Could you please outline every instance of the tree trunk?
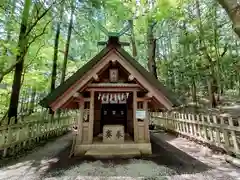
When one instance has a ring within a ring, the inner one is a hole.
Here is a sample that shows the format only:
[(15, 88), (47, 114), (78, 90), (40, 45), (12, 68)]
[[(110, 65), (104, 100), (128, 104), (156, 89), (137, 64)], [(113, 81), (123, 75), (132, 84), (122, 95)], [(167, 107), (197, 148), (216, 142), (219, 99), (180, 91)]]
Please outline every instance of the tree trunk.
[(217, 0), (225, 10), (227, 13), (233, 24), (233, 28), (237, 35), (240, 37), (240, 5), (238, 0)]
[(148, 40), (148, 68), (151, 73), (157, 78), (155, 79), (158, 79), (157, 74), (157, 69), (155, 57), (156, 45), (156, 39), (154, 39), (153, 30), (155, 24), (153, 24), (149, 23), (148, 26), (148, 34), (147, 32)]
[(240, 72), (238, 75), (238, 95), (240, 98)]
[(72, 0), (71, 9), (71, 15), (69, 24), (68, 28), (68, 32), (67, 39), (66, 43), (64, 56), (63, 67), (62, 71), (61, 84), (64, 82), (66, 74), (67, 64), (68, 57), (70, 44), (71, 37), (73, 25), (73, 21), (74, 9), (73, 0)]
[(34, 112), (34, 108), (36, 96), (36, 90), (37, 89), (33, 88), (31, 93), (31, 97), (30, 104), (28, 109), (29, 109), (28, 113), (29, 115), (33, 113)]
[[(58, 53), (59, 41), (61, 26), (62, 17), (63, 13), (63, 8), (61, 8), (60, 13), (60, 19), (57, 24), (56, 34), (55, 36), (54, 51), (53, 62), (52, 69), (51, 84), (51, 88), (50, 90), (52, 93), (55, 88), (56, 81), (57, 75), (57, 67)], [(50, 108), (50, 114), (54, 114), (54, 113)]]
[(15, 69), (11, 95), (9, 108), (8, 115), (8, 124), (10, 123), (10, 119), (13, 117), (15, 117), (15, 123), (17, 123), (17, 113), (19, 98), (20, 91), (21, 85), (21, 80), (24, 62), (24, 58), (26, 54), (27, 50), (27, 39), (25, 35), (27, 29), (29, 13), (31, 5), (31, 0), (25, 0), (24, 7), (22, 15), (22, 19), (20, 29), (18, 44), (18, 47), (19, 51), (16, 58), (17, 63)]
[(213, 24), (214, 34), (214, 45), (216, 56), (216, 63), (217, 67), (216, 74), (217, 72), (216, 77), (216, 83), (217, 99), (218, 103), (220, 100), (222, 83), (221, 82), (221, 77), (222, 73), (221, 75), (222, 69), (221, 71), (221, 66), (220, 62), (221, 58), (219, 51), (219, 34), (218, 30), (217, 15), (217, 5), (218, 4), (214, 3), (213, 12), (214, 20)]
[(132, 48), (132, 53), (133, 57), (136, 57), (137, 55), (137, 50), (135, 37), (133, 24), (133, 20), (129, 20), (129, 23), (131, 27), (131, 38), (130, 36), (131, 40)]
[(199, 0), (196, 0), (196, 8), (199, 21), (199, 32), (200, 30), (199, 38), (201, 50), (203, 53), (205, 57), (208, 61), (209, 65), (209, 76), (207, 81), (208, 89), (209, 99), (211, 103), (211, 107), (216, 107), (216, 103), (215, 94), (217, 86), (216, 83), (215, 73), (214, 69), (214, 65), (212, 61), (212, 59), (208, 53), (207, 48), (207, 46), (204, 40), (204, 34), (202, 21), (201, 17), (201, 13)]
[(192, 77), (192, 99), (194, 103), (197, 103), (197, 97), (196, 84), (195, 77)]

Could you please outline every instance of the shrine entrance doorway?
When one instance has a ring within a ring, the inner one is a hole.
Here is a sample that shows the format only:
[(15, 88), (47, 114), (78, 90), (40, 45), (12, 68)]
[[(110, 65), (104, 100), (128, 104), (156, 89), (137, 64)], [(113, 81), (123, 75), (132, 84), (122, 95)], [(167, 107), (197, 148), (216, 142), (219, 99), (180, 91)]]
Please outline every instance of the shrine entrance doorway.
[(124, 127), (124, 131), (127, 132), (127, 104), (102, 104), (101, 107), (101, 118), (100, 122), (101, 126), (101, 132), (102, 134), (104, 124), (105, 125), (123, 125)]

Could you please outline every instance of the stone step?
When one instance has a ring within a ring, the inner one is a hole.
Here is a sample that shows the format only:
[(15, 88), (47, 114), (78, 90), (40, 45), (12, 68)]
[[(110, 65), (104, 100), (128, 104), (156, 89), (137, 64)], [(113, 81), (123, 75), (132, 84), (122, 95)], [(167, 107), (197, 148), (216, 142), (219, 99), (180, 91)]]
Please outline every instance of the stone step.
[(141, 152), (137, 149), (133, 148), (128, 148), (124, 149), (118, 148), (99, 149), (95, 148), (90, 148), (85, 154), (85, 156), (88, 156), (100, 158), (104, 158), (119, 157), (135, 157), (139, 157), (141, 156)]

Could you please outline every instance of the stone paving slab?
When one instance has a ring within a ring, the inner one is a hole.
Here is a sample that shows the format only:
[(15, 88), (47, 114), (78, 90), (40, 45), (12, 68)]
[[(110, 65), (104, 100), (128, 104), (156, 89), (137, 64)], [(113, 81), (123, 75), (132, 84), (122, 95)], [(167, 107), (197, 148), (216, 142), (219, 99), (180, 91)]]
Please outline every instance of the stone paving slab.
[[(207, 173), (213, 179), (233, 179), (240, 180), (240, 168), (233, 166), (225, 161), (225, 158), (224, 154), (218, 153), (214, 153), (208, 148), (194, 142), (190, 141), (185, 138), (181, 137), (177, 137), (173, 135), (167, 133), (161, 132), (153, 132), (155, 133), (151, 133), (152, 138), (156, 138), (158, 139), (158, 143), (162, 143), (162, 147), (167, 146), (166, 149), (169, 145), (173, 146), (179, 150), (186, 153), (197, 160), (203, 163), (212, 168), (212, 170), (199, 174), (198, 174), (197, 178), (200, 178), (202, 175)], [(190, 178), (193, 175), (189, 175)]]

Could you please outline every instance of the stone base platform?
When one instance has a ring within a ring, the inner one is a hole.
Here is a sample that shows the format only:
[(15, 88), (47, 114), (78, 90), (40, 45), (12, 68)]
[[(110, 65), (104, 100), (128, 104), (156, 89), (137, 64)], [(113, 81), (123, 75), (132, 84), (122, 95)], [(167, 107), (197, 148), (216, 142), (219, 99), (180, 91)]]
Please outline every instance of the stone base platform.
[(120, 157), (131, 158), (135, 157), (139, 157), (141, 156), (141, 152), (137, 149), (128, 149), (128, 150), (116, 148), (112, 147), (113, 148), (108, 148), (107, 150), (95, 149), (93, 148), (88, 150), (85, 154), (85, 156), (89, 156), (99, 158), (107, 158)]
[(104, 143), (103, 140), (103, 135), (101, 134), (93, 138), (93, 143), (91, 144), (78, 144), (78, 142), (77, 141), (75, 147), (74, 152), (74, 156), (82, 156), (82, 155), (98, 157), (116, 157), (114, 156), (121, 157), (133, 157), (145, 155), (150, 155), (152, 154), (151, 143), (147, 143), (143, 142), (135, 143), (132, 138), (128, 133), (125, 133), (124, 142), (122, 143)]
[(131, 142), (133, 143), (127, 142), (126, 142), (122, 144), (106, 144), (102, 143), (86, 144), (76, 144), (74, 152), (74, 156), (88, 155), (89, 156), (114, 156), (128, 157), (129, 155), (132, 156), (150, 155), (152, 154), (151, 143), (137, 143)]

